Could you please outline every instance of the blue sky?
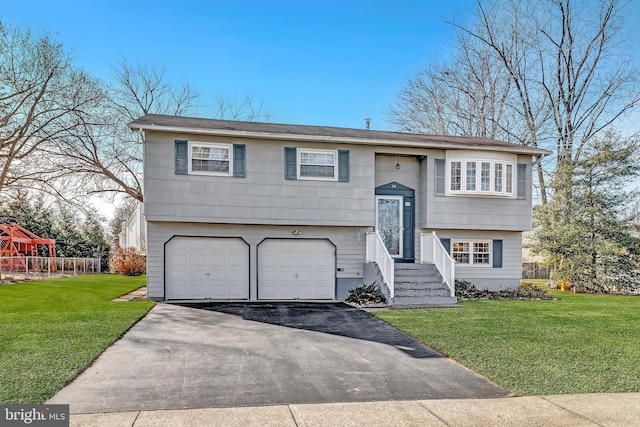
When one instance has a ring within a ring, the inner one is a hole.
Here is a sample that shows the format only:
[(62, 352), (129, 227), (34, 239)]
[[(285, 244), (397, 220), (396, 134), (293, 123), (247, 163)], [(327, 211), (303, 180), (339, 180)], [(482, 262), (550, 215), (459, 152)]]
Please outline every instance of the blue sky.
[[(76, 62), (92, 74), (109, 80), (111, 74), (110, 66), (124, 56), (129, 60), (166, 66), (169, 77), (175, 81), (188, 80), (203, 96), (199, 103), (213, 106), (217, 94), (242, 99), (246, 93), (270, 106), (274, 122), (362, 127), (366, 116), (372, 118), (372, 129), (389, 129), (383, 112), (403, 82), (428, 60), (445, 56), (452, 31), (443, 19), (466, 13), (473, 0), (428, 1), (236, 1), (85, 1), (19, 1), (0, 0), (1, 22), (37, 33), (46, 30), (57, 35), (66, 48), (73, 51)], [(212, 116), (212, 110), (202, 109), (197, 115)]]
[[(475, 0), (421, 1), (234, 1), (88, 1), (18, 1), (0, 0), (0, 18), (4, 24), (28, 29), (37, 34), (46, 30), (53, 34), (74, 54), (76, 63), (94, 75), (107, 80), (111, 78), (111, 68), (123, 55), (131, 62), (140, 62), (167, 67), (167, 77), (176, 82), (187, 81), (203, 95), (200, 104), (210, 107), (200, 109), (195, 115), (212, 116), (216, 95), (240, 99), (248, 94), (270, 106), (274, 122), (352, 127), (364, 127), (364, 117), (372, 117), (372, 129), (392, 129), (384, 114), (398, 89), (422, 64), (447, 57), (454, 31), (444, 19), (466, 19), (475, 5)], [(632, 25), (640, 22), (640, 1), (632, 1), (628, 9), (628, 34), (633, 40), (636, 60), (640, 64), (640, 35)]]

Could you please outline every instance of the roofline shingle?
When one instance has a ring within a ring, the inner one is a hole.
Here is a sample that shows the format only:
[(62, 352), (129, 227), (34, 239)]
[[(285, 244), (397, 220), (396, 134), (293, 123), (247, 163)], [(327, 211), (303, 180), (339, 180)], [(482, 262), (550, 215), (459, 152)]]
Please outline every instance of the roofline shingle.
[(321, 126), (234, 121), (163, 115), (148, 114), (128, 124), (132, 130), (142, 130), (148, 132), (166, 132), (268, 139), (290, 140), (316, 142), (329, 142), (345, 144), (374, 145), (425, 148), (450, 149), (471, 149), (487, 151), (498, 151), (537, 156), (551, 155), (551, 151), (491, 139), (465, 136), (432, 135)]

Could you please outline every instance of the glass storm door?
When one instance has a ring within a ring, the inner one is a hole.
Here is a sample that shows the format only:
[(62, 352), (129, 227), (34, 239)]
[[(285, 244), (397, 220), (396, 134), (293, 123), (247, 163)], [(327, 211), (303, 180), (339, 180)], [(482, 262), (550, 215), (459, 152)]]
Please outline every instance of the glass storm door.
[(403, 197), (399, 196), (376, 196), (376, 229), (380, 237), (388, 251), (391, 257), (402, 257), (403, 251)]

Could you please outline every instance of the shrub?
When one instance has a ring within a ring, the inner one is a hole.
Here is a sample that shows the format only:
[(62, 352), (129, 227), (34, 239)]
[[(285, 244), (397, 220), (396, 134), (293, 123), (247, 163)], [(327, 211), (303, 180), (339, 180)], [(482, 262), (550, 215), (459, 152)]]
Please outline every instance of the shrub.
[(455, 279), (455, 296), (461, 299), (469, 299), (478, 298), (482, 296), (483, 292), (478, 289), (473, 283), (467, 280), (461, 279)]
[(382, 303), (386, 303), (386, 299), (382, 293), (378, 290), (376, 285), (374, 283), (370, 284), (363, 284), (363, 285), (350, 290), (344, 301), (359, 305), (373, 304)]
[(528, 299), (553, 299), (553, 297), (547, 295), (547, 291), (528, 283), (524, 283), (515, 289), (507, 289), (498, 291), (480, 290), (470, 281), (458, 278), (455, 282), (455, 294), (457, 298), (461, 300), (484, 299), (499, 299), (503, 300)]
[(112, 271), (127, 276), (138, 276), (146, 273), (146, 256), (144, 256), (132, 249), (119, 249), (112, 257), (110, 261), (110, 267)]

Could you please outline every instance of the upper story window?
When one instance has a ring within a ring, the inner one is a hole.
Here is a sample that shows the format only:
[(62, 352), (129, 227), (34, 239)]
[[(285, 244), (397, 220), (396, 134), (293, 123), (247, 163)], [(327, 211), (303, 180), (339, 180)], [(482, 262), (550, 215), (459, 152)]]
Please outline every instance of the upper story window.
[(232, 175), (231, 151), (232, 145), (220, 145), (216, 144), (192, 142), (190, 145), (190, 161), (189, 166), (190, 172), (197, 173), (209, 173), (219, 175)]
[(447, 159), (446, 193), (452, 195), (462, 194), (460, 195), (470, 194), (511, 197), (515, 197), (514, 190), (514, 168), (515, 162), (500, 160), (470, 159), (466, 158), (462, 159), (454, 159)]
[(291, 147), (284, 147), (284, 176), (286, 180), (313, 180), (350, 182), (350, 154), (349, 150), (336, 150), (314, 149)]
[(337, 160), (338, 152), (333, 150), (314, 150), (298, 149), (298, 179), (315, 179), (338, 180), (338, 169)]

